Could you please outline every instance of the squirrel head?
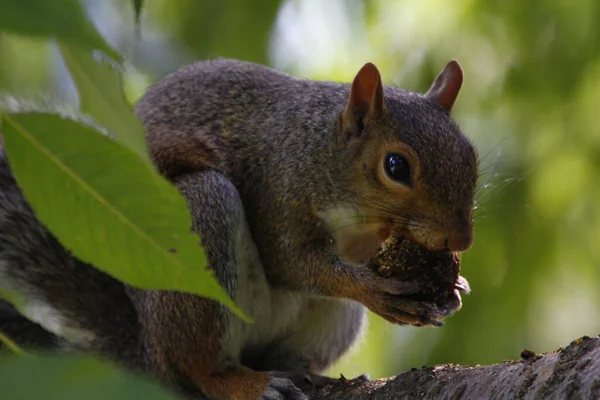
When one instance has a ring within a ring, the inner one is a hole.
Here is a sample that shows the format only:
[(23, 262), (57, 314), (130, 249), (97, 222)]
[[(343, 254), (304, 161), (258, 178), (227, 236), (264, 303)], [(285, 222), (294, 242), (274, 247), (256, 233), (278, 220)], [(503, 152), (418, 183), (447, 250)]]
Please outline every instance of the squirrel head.
[(335, 240), (338, 254), (357, 263), (366, 262), (376, 249), (393, 231), (405, 236), (433, 251), (465, 251), (471, 246), (473, 238), (472, 212), (477, 174), (477, 155), (473, 146), (449, 116), (463, 81), (463, 71), (455, 60), (448, 63), (424, 95), (382, 85), (378, 69), (371, 63), (364, 65), (353, 81), (345, 108), (339, 117), (336, 132), (336, 181), (342, 186), (335, 206), (321, 214), (329, 226)]

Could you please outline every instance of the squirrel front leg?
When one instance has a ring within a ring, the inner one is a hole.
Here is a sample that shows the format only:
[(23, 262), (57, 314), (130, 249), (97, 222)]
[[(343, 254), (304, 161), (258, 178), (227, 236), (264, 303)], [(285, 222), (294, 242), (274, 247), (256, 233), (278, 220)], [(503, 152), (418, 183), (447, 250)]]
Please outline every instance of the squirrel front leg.
[[(293, 289), (324, 296), (349, 299), (363, 304), (373, 312), (393, 323), (399, 324), (426, 325), (439, 325), (439, 319), (443, 318), (448, 313), (439, 309), (436, 305), (409, 299), (405, 296), (417, 293), (422, 289), (417, 281), (402, 281), (384, 278), (380, 276), (366, 265), (355, 265), (345, 262), (329, 247), (322, 245), (322, 240), (317, 244), (313, 242), (302, 246), (297, 246), (297, 242), (291, 246), (281, 245), (281, 260), (295, 260), (295, 268), (280, 268), (275, 271), (269, 271), (269, 277), (278, 284)], [(298, 234), (291, 237), (300, 237)]]
[[(266, 372), (255, 371), (241, 365), (239, 357), (240, 342), (244, 340), (232, 326), (239, 323), (236, 317), (224, 306), (215, 301), (189, 294), (169, 291), (143, 291), (130, 288), (130, 292), (142, 324), (142, 336), (149, 370), (162, 381), (196, 399), (199, 390), (211, 398), (244, 400), (275, 399), (305, 400), (306, 396), (289, 380), (273, 376)], [(236, 302), (240, 299), (238, 295), (244, 283), (237, 279), (241, 268), (248, 267), (247, 263), (259, 263), (258, 256), (247, 241), (251, 239), (240, 197), (232, 183), (220, 173), (208, 171), (179, 176), (174, 182), (187, 200), (193, 219), (193, 230), (200, 234), (209, 264), (219, 282)], [(238, 304), (243, 309), (247, 308), (246, 304)]]

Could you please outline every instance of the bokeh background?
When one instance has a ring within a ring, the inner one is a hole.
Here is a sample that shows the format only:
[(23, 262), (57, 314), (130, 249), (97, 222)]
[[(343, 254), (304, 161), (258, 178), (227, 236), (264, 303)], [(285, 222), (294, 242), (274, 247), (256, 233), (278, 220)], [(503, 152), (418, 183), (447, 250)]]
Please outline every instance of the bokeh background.
[[(536, 352), (548, 352), (582, 335), (600, 334), (600, 22), (600, 2), (595, 0), (495, 1), (473, 0), (374, 0), (370, 1), (324, 0), (146, 0), (137, 30), (131, 0), (90, 0), (83, 2), (90, 17), (109, 42), (125, 54), (130, 64), (125, 87), (132, 102), (158, 77), (198, 58), (233, 57), (267, 64), (306, 78), (349, 81), (364, 63), (371, 60), (380, 68), (385, 83), (423, 92), (449, 59), (458, 58), (465, 71), (465, 82), (453, 115), (477, 146), (481, 156), (481, 176), (477, 201), (475, 246), (463, 256), (463, 273), (470, 282), (474, 293), (464, 299), (464, 308), (440, 329), (396, 327), (371, 314), (368, 334), (349, 356), (330, 369), (329, 373), (350, 376), (366, 372), (375, 377), (397, 374), (410, 368), (442, 363), (485, 364), (516, 358), (525, 347)], [(0, 34), (0, 86), (20, 96), (49, 97), (76, 103), (77, 96), (56, 50), (47, 43)]]

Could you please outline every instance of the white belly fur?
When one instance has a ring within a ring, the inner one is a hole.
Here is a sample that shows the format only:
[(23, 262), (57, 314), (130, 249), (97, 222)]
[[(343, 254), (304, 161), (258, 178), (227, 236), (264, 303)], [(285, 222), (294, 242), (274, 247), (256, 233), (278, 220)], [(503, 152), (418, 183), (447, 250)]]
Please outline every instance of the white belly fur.
[(259, 258), (257, 249), (244, 217), (243, 226), (238, 231), (235, 255), (238, 269), (238, 283), (235, 301), (246, 314), (253, 319), (253, 323), (247, 323), (232, 315), (230, 321), (228, 334), (223, 343), (228, 355), (234, 359), (239, 359), (243, 347), (269, 343), (282, 334), (296, 322), (300, 313), (309, 301), (308, 296), (282, 289), (273, 289), (267, 279)]

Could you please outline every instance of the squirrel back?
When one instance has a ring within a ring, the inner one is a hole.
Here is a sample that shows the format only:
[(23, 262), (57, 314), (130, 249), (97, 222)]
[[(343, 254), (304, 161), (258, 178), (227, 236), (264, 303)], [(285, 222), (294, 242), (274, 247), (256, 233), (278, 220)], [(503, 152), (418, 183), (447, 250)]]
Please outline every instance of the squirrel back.
[[(191, 64), (164, 78), (148, 90), (137, 106), (136, 112), (146, 126), (150, 151), (159, 170), (170, 178), (187, 172), (209, 169), (220, 171), (234, 183), (247, 207), (253, 210), (251, 226), (279, 214), (284, 219), (306, 219), (309, 214), (318, 215), (334, 232), (347, 230), (345, 225), (374, 223), (368, 228), (382, 237), (389, 233), (390, 224), (405, 226), (406, 233), (419, 243), (433, 250), (465, 251), (472, 243), (472, 204), (477, 171), (477, 156), (473, 146), (449, 116), (462, 82), (462, 71), (456, 62), (449, 63), (425, 95), (383, 85), (376, 67), (369, 63), (359, 72), (352, 84), (315, 81), (293, 77), (265, 66), (235, 60), (217, 59)], [(391, 154), (409, 169), (406, 183), (390, 179), (388, 168)], [(360, 263), (373, 250), (372, 246), (354, 258), (348, 249), (348, 257)], [(338, 240), (350, 248), (356, 247), (355, 240)], [(257, 237), (269, 236), (266, 230)], [(270, 236), (258, 247), (271, 241)]]

